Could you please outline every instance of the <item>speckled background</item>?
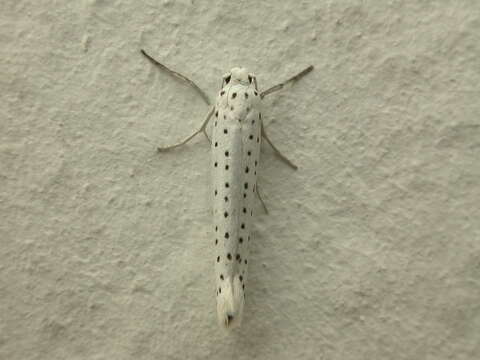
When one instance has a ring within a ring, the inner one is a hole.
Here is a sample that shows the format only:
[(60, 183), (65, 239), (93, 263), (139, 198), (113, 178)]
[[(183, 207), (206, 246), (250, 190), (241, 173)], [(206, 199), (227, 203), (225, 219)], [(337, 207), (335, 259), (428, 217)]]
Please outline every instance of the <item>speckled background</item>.
[[(51, 359), (479, 359), (480, 353), (480, 7), (479, 1), (106, 1), (2, 0), (0, 7), (0, 359)], [(296, 85), (267, 99), (264, 114), (269, 132), (279, 148), (301, 167), (296, 173), (279, 161), (268, 146), (263, 147), (263, 169), (259, 180), (271, 215), (264, 215), (259, 204), (252, 248), (246, 310), (242, 328), (229, 334), (218, 328), (215, 312), (209, 172), (209, 145), (202, 136), (172, 154), (157, 154), (154, 146), (174, 143), (199, 126), (208, 108), (191, 88), (154, 68), (139, 52), (141, 46), (168, 65), (190, 76), (212, 96), (218, 91), (224, 71), (242, 64), (255, 72), (263, 90), (312, 63), (316, 70)]]

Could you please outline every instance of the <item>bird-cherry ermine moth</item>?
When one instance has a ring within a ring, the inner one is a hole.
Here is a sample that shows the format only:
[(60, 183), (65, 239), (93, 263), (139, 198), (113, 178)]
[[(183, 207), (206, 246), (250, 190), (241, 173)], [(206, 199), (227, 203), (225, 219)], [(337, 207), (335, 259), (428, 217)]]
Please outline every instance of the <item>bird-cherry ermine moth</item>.
[[(257, 177), (260, 165), (260, 146), (263, 138), (268, 142), (279, 157), (294, 169), (298, 168), (281, 154), (268, 138), (262, 120), (262, 101), (263, 97), (283, 88), (286, 84), (297, 80), (311, 71), (314, 66), (309, 66), (298, 74), (287, 80), (262, 92), (258, 90), (256, 77), (244, 68), (234, 68), (223, 76), (222, 86), (215, 103), (210, 109), (201, 127), (195, 132), (179, 143), (166, 147), (159, 147), (157, 151), (167, 151), (186, 143), (202, 131), (207, 138), (206, 127), (209, 121), (213, 119), (211, 146), (212, 151), (213, 211), (214, 242), (217, 312), (219, 324), (227, 329), (240, 325), (244, 306), (246, 285), (248, 273), (247, 268), (249, 260), (248, 244), (252, 239), (252, 222), (254, 215), (254, 199), (257, 195), (266, 212), (267, 210), (258, 192)], [(195, 83), (179, 73), (168, 68), (154, 59), (142, 50), (142, 54), (156, 65), (187, 82), (198, 91), (206, 103), (210, 105), (208, 97)]]

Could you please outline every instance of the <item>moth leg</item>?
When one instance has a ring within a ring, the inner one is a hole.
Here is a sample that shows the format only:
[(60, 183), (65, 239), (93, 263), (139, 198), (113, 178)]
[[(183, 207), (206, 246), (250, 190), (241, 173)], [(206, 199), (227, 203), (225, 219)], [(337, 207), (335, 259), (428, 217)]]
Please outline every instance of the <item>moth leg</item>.
[(215, 108), (212, 106), (200, 128), (192, 134), (180, 142), (169, 146), (163, 147), (157, 147), (157, 150), (160, 152), (168, 151), (175, 148), (185, 144), (194, 137), (201, 132), (203, 132), (209, 141), (210, 143), (210, 140), (207, 135), (205, 130), (211, 117), (213, 113)]
[(203, 133), (210, 144), (210, 145), (212, 144), (211, 140), (208, 135), (206, 131), (206, 126), (205, 126), (202, 132), (203, 132)]
[(313, 70), (313, 65), (310, 65), (310, 66), (306, 68), (297, 74), (283, 82), (272, 87), (260, 93), (261, 98), (262, 98), (270, 94), (279, 90), (283, 89), (283, 87), (289, 83), (294, 82), (298, 80)]
[(262, 121), (261, 128), (261, 133), (263, 138), (267, 141), (279, 158), (292, 168), (296, 170), (299, 168), (294, 164), (277, 149), (268, 137), (264, 126)]
[(197, 85), (191, 80), (187, 77), (173, 70), (162, 64), (144, 51), (145, 50), (141, 49), (141, 53), (155, 65), (159, 67), (159, 68), (180, 79), (186, 82), (195, 89), (205, 102), (208, 105), (212, 104), (211, 103), (208, 97), (204, 91)]
[(266, 214), (269, 214), (268, 210), (261, 196), (259, 189), (258, 182), (256, 185), (256, 193), (263, 207)]

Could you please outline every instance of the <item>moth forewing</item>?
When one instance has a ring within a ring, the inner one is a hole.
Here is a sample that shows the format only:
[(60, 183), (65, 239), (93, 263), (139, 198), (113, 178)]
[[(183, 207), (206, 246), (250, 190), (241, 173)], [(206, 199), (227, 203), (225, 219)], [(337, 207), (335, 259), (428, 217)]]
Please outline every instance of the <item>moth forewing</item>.
[(213, 123), (212, 144), (212, 180), (214, 189), (213, 198), (213, 210), (215, 237), (215, 266), (218, 321), (222, 326), (229, 328), (240, 324), (243, 312), (249, 251), (248, 246), (251, 239), (251, 231), (257, 180), (261, 139), (261, 99), (247, 71), (241, 68), (235, 68), (223, 79), (226, 83), (218, 95)]

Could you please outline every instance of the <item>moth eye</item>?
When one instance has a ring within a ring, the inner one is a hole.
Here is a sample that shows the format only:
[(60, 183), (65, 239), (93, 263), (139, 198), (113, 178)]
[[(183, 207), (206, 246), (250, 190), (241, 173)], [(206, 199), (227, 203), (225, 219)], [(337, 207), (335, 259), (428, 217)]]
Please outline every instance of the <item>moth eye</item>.
[(231, 75), (227, 75), (229, 76), (225, 77), (225, 84), (228, 84), (229, 83), (231, 79)]
[(250, 83), (252, 83), (253, 79), (251, 75), (248, 75), (249, 84)]

